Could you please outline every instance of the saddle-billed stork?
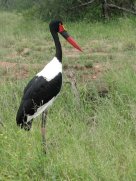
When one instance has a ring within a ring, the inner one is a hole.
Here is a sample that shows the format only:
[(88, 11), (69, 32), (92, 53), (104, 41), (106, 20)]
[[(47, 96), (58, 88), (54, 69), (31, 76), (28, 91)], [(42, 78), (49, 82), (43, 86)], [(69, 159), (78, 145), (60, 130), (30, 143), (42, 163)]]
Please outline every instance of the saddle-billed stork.
[(17, 125), (26, 130), (30, 130), (32, 124), (33, 118), (37, 117), (38, 115), (42, 113), (42, 122), (41, 127), (42, 139), (44, 146), (45, 144), (45, 129), (47, 112), (48, 108), (52, 103), (53, 102), (60, 91), (62, 83), (62, 50), (58, 34), (59, 33), (72, 45), (77, 49), (81, 51), (81, 49), (77, 43), (74, 40), (67, 32), (64, 27), (62, 21), (57, 20), (53, 20), (49, 25), (50, 31), (52, 35), (55, 45), (56, 49), (56, 53), (53, 59), (44, 67), (42, 71), (41, 71), (33, 78), (31, 80), (27, 85), (24, 90), (24, 93), (17, 113), (16, 120)]

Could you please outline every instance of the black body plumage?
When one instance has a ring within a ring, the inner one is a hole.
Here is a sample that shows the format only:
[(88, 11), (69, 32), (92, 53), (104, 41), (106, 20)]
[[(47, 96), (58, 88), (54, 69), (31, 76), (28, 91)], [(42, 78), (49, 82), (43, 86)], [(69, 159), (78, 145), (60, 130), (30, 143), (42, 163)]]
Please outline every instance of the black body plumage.
[(40, 76), (40, 77), (37, 76), (32, 79), (28, 84), (24, 90), (24, 95), (23, 95), (21, 103), (19, 109), (17, 113), (16, 122), (17, 120), (17, 125), (20, 125), (21, 127), (22, 128), (29, 129), (31, 124), (31, 120), (27, 124), (27, 117), (30, 116), (34, 115), (34, 113), (36, 113), (38, 109), (39, 108), (47, 103), (53, 98), (57, 96), (57, 95), (60, 91), (62, 83), (62, 75), (60, 72), (55, 78), (50, 81), (47, 81), (44, 77)]

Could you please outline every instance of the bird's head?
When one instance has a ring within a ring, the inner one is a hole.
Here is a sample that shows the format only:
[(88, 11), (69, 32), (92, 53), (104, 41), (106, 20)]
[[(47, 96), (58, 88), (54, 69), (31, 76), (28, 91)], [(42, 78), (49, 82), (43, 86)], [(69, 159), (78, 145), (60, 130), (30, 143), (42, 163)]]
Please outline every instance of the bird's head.
[(58, 20), (55, 20), (51, 21), (49, 25), (51, 33), (52, 32), (56, 32), (61, 34), (71, 45), (80, 51), (82, 51), (80, 47), (76, 42), (68, 33), (64, 27), (63, 23), (61, 22), (63, 21)]

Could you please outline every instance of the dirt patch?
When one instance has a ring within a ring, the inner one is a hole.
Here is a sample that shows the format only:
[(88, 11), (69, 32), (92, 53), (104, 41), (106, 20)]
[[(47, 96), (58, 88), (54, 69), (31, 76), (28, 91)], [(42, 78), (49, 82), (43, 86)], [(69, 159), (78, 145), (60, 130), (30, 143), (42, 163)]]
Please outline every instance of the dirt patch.
[(83, 83), (95, 80), (98, 81), (96, 80), (102, 79), (102, 78), (105, 73), (106, 72), (110, 69), (110, 65), (108, 64), (102, 64), (98, 63), (94, 65), (92, 65), (82, 66), (78, 64), (76, 65), (65, 65), (64, 67), (64, 71), (67, 78), (69, 78), (69, 75), (72, 71), (74, 75), (74, 76), (77, 80), (78, 81), (82, 82)]
[(15, 52), (11, 54), (10, 54), (6, 57), (9, 58), (14, 59), (14, 58), (28, 56), (30, 54), (31, 50), (30, 48), (21, 48), (19, 49)]
[(92, 66), (87, 65), (83, 66), (78, 64), (76, 65), (67, 65), (67, 64), (63, 66), (63, 69), (66, 70), (71, 69), (75, 69), (77, 71), (81, 70), (84, 71), (82, 70), (92, 69)]
[(31, 51), (30, 48), (25, 48), (22, 50), (23, 51), (19, 53), (23, 56), (28, 55), (29, 55), (30, 51)]
[(2, 61), (4, 62), (0, 62), (0, 75), (1, 79), (0, 81), (4, 80), (2, 79), (7, 80), (13, 80), (24, 79), (28, 77), (29, 77), (29, 75), (31, 71), (32, 70), (37, 72), (42, 69), (45, 65), (41, 64), (26, 64), (11, 62), (6, 62)]
[[(45, 66), (42, 64), (23, 64), (12, 62), (0, 62), (0, 69), (1, 79), (3, 76), (3, 78), (15, 80), (22, 79), (29, 77), (29, 73), (31, 72), (31, 69), (37, 72), (43, 68)], [(63, 68), (67, 77), (68, 74), (72, 69), (75, 73), (76, 75), (76, 72), (81, 72), (79, 78), (82, 82), (86, 82), (92, 80), (99, 79), (103, 75), (105, 71), (107, 71), (109, 67), (105, 64), (104, 65), (99, 63), (98, 63), (94, 65), (82, 65), (78, 64), (74, 65), (64, 65)]]
[(16, 63), (8, 62), (0, 62), (0, 67), (3, 68), (12, 68), (16, 66)]
[(65, 57), (70, 58), (79, 58), (81, 54), (80, 53), (78, 50), (71, 48), (67, 48), (63, 47), (63, 55), (64, 53)]
[(105, 65), (98, 63), (93, 66), (91, 67), (93, 68), (90, 67), (87, 72), (83, 72), (80, 76), (81, 81), (83, 82), (87, 82), (92, 80), (96, 80), (102, 78), (102, 77), (106, 71), (107, 72), (110, 68), (111, 67), (107, 64), (108, 65), (104, 64)]
[(0, 66), (1, 72), (0, 71), (1, 75), (1, 78), (5, 80), (12, 80), (23, 79), (29, 76), (29, 74), (28, 65), (26, 64), (20, 65), (16, 63), (8, 62), (0, 62)]
[(102, 56), (106, 56), (110, 53), (112, 48), (113, 48), (112, 44), (110, 44), (110, 42), (102, 40), (90, 40), (92, 41), (88, 41), (86, 45), (84, 46), (84, 50), (85, 49), (87, 54), (92, 55), (90, 54), (94, 54), (98, 55), (97, 54), (101, 56), (102, 54)]
[(102, 66), (103, 65), (98, 64), (96, 65), (91, 68), (91, 72), (83, 73), (81, 76), (81, 80), (84, 82), (86, 82), (93, 79), (98, 79), (102, 74), (104, 70)]

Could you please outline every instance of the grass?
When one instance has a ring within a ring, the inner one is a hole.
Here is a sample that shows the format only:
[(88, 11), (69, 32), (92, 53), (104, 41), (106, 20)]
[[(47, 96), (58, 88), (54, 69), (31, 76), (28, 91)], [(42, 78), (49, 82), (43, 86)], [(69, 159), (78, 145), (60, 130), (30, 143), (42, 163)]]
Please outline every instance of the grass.
[[(135, 111), (136, 107), (136, 72), (135, 61), (136, 51), (135, 20), (127, 19), (121, 19), (115, 22), (111, 22), (104, 24), (100, 23), (89, 24), (85, 22), (72, 23), (68, 22), (66, 28), (70, 32), (83, 48), (84, 52), (80, 53), (76, 51), (71, 47), (61, 38), (63, 49), (63, 65), (80, 66), (90, 65), (91, 69), (73, 70), (77, 79), (77, 84), (80, 95), (80, 110), (78, 107), (70, 85), (64, 83), (61, 93), (49, 111), (47, 125), (47, 156), (42, 153), (40, 126), (40, 116), (36, 119), (30, 132), (26, 132), (17, 128), (15, 121), (16, 112), (22, 95), (22, 91), (29, 80), (34, 75), (54, 56), (54, 45), (48, 30), (48, 24), (36, 21), (25, 21), (22, 17), (11, 13), (0, 12), (0, 62), (17, 63), (17, 66), (13, 67), (9, 65), (6, 68), (0, 65), (0, 119), (5, 126), (0, 125), (0, 181), (12, 180), (16, 181), (33, 180), (38, 181), (46, 180), (97, 181), (132, 181), (136, 180), (136, 115)], [(109, 92), (107, 97), (99, 97), (98, 88), (104, 86), (108, 87)], [(64, 81), (68, 79), (67, 72), (69, 69), (64, 72)], [(99, 65), (101, 69), (95, 71), (95, 65)], [(93, 79), (94, 74), (96, 75), (96, 79)]]

